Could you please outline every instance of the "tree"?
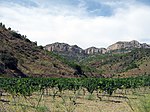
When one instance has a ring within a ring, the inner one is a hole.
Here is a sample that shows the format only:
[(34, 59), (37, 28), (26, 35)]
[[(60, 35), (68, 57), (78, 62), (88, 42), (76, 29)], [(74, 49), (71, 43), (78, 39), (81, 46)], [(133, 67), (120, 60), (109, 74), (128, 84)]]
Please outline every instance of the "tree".
[(11, 30), (10, 26), (8, 29), (9, 30)]
[(1, 51), (0, 54), (0, 60), (5, 66), (5, 68), (13, 69), (13, 70), (17, 69), (18, 60), (13, 56), (13, 54), (5, 51)]
[(5, 25), (2, 25), (3, 28), (5, 28)]
[(5, 67), (3, 63), (0, 62), (0, 74), (3, 74), (4, 72)]
[(13, 36), (17, 38), (21, 38), (21, 34), (19, 34), (15, 31), (13, 31), (11, 32)]

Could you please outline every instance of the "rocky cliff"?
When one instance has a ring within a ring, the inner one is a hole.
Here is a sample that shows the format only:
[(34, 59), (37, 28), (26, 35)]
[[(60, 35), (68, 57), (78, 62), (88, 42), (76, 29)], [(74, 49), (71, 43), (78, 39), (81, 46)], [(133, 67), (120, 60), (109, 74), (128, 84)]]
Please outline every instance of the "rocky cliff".
[(65, 43), (61, 43), (55, 42), (57, 43), (50, 44), (45, 46), (44, 48), (49, 51), (53, 51), (53, 52), (58, 54), (62, 56), (67, 58), (68, 59), (75, 60), (79, 60), (87, 56), (86, 55), (84, 52), (84, 50), (76, 45), (70, 45)]
[(111, 45), (106, 49), (107, 48), (102, 48), (90, 47), (86, 49), (85, 50), (81, 48), (76, 45), (72, 45), (72, 46), (65, 43), (55, 43), (47, 45), (45, 47), (46, 50), (51, 51), (62, 53), (67, 53), (75, 55), (75, 54), (82, 55), (86, 55), (101, 54), (109, 53), (110, 51), (121, 50), (123, 49), (127, 51), (128, 52), (135, 48), (150, 48), (150, 45), (149, 45), (145, 43), (139, 43), (138, 41), (134, 40), (129, 42), (125, 41), (121, 41), (117, 42), (116, 43)]
[(110, 51), (122, 49), (131, 50), (134, 48), (150, 48), (150, 45), (149, 45), (145, 43), (142, 44), (135, 40), (128, 42), (126, 41), (122, 42), (124, 41), (115, 42), (117, 43), (110, 45), (107, 49), (108, 53)]
[(102, 54), (106, 53), (107, 49), (103, 48), (90, 47), (90, 48), (85, 49), (85, 50), (81, 48), (76, 45), (70, 45), (65, 43), (61, 43), (55, 42), (57, 43), (50, 44), (45, 46), (45, 49), (49, 51), (59, 52), (70, 53), (76, 54), (74, 53), (79, 54), (87, 55), (87, 54), (89, 55), (94, 54), (98, 54), (96, 53)]
[(57, 43), (50, 44), (45, 46), (45, 50), (46, 49), (49, 51), (61, 52), (65, 52), (78, 53), (84, 53), (84, 50), (83, 50), (79, 47), (76, 45), (72, 45), (72, 46), (65, 43), (61, 43), (55, 42)]
[(107, 51), (107, 49), (103, 48), (89, 47), (91, 48), (88, 48), (84, 50), (85, 54), (91, 55), (92, 54), (105, 54)]

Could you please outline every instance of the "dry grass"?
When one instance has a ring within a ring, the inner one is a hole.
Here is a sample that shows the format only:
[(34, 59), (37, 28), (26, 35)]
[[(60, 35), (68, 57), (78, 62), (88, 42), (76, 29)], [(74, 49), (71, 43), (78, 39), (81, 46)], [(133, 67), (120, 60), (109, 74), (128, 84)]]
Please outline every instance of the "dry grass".
[[(21, 96), (18, 96), (14, 98), (10, 95), (4, 92), (2, 98), (1, 96), (0, 107), (0, 112), (146, 112), (150, 111), (145, 111), (143, 107), (143, 103), (146, 103), (147, 107), (149, 105), (149, 101), (147, 102), (142, 102), (140, 101), (145, 101), (144, 99), (150, 98), (150, 92), (148, 88), (146, 92), (149, 92), (149, 94), (145, 94), (139, 93), (138, 95), (136, 94), (131, 94), (134, 93), (130, 90), (127, 91), (127, 95), (121, 94), (125, 92), (123, 91), (118, 91), (110, 97), (105, 94), (99, 94), (102, 98), (102, 102), (97, 96), (95, 91), (92, 95), (87, 92), (85, 93), (81, 90), (75, 93), (72, 91), (68, 91), (68, 90), (61, 93), (58, 92), (58, 93), (55, 98), (51, 97), (53, 96), (53, 91), (49, 90), (48, 94), (46, 94), (42, 95), (41, 100), (38, 106), (38, 102), (40, 98), (40, 92), (35, 93), (31, 96), (29, 96), (25, 98)], [(150, 109), (150, 108), (146, 108), (149, 109)]]

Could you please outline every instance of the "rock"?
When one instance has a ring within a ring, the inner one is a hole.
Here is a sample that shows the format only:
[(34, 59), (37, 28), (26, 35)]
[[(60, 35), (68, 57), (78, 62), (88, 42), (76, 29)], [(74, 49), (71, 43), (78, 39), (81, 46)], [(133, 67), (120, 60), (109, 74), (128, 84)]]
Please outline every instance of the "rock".
[(122, 41), (116, 42), (116, 43), (111, 45), (107, 48), (107, 52), (115, 50), (124, 49), (131, 50), (135, 48), (150, 48), (150, 46), (147, 44), (146, 43), (142, 44), (135, 40), (129, 42), (125, 41), (124, 42)]
[(101, 48), (92, 47), (85, 49), (85, 53), (88, 54), (105, 54), (107, 50), (105, 48)]
[(141, 46), (143, 47), (141, 48), (150, 48), (150, 45), (149, 45), (145, 43), (144, 42)]
[(72, 45), (72, 46), (65, 43), (57, 43), (59, 42), (51, 44), (45, 46), (45, 49), (49, 51), (62, 52), (67, 52), (71, 53), (75, 54), (73, 53), (85, 55), (88, 54), (88, 55), (93, 54), (102, 54), (106, 53), (107, 50), (105, 48), (101, 48), (91, 47), (84, 50), (76, 45)]
[(112, 51), (118, 50), (117, 53), (119, 53), (119, 50), (123, 50), (124, 48), (125, 52), (128, 52), (135, 48), (150, 48), (150, 45), (149, 45), (145, 43), (142, 44), (135, 40), (133, 40), (129, 42), (127, 41), (122, 41), (116, 42), (116, 43), (111, 45), (106, 49), (107, 48), (102, 48), (90, 47), (84, 50), (76, 45), (72, 45), (72, 46), (68, 44), (64, 43), (58, 43), (58, 42), (51, 44), (45, 46), (45, 49), (49, 51), (56, 51), (54, 52), (69, 54), (70, 56), (81, 55), (84, 57), (84, 55), (102, 54), (108, 53)]
[(59, 42), (51, 44), (45, 46), (45, 49), (49, 51), (55, 51), (60, 52), (64, 52), (77, 53), (84, 53), (84, 50), (79, 47), (76, 45), (72, 45), (72, 46), (65, 43), (57, 43)]

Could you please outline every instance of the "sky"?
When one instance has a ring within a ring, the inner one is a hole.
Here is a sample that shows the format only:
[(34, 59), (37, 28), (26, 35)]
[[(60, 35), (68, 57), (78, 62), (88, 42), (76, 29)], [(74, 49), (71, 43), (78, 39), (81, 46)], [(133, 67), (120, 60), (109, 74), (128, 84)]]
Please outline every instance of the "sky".
[(86, 48), (94, 46), (99, 48), (103, 47), (107, 47), (112, 44), (118, 41), (126, 41), (137, 40), (142, 43), (146, 43), (150, 44), (150, 0), (0, 0), (0, 22), (5, 23), (6, 27), (10, 27), (14, 30), (17, 31), (23, 35), (27, 35), (27, 39), (28, 38), (33, 41), (37, 41), (38, 45), (42, 45), (44, 46), (56, 42), (60, 42), (67, 43), (71, 45), (77, 45), (85, 49)]

